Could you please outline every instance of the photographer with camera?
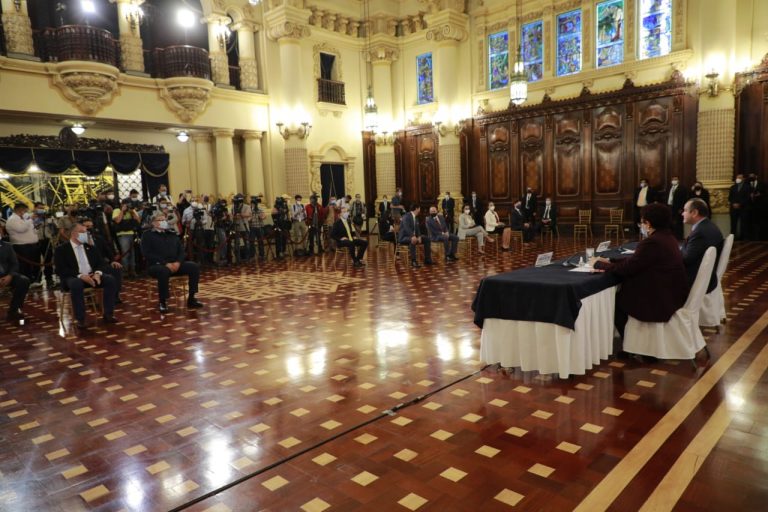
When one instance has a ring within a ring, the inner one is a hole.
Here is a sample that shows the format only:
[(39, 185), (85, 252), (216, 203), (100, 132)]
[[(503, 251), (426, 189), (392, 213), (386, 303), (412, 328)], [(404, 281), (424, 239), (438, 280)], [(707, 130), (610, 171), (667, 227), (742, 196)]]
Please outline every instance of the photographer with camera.
[(173, 205), (169, 199), (161, 199), (156, 202), (155, 212), (159, 211), (165, 213), (167, 221), (169, 225), (169, 229), (180, 236), (179, 217)]
[(234, 258), (237, 263), (249, 259), (248, 248), (248, 242), (250, 235), (250, 224), (252, 217), (252, 210), (250, 205), (245, 202), (245, 198), (243, 194), (236, 194), (233, 198), (232, 215), (234, 230), (234, 238), (233, 242)]
[(304, 253), (304, 249), (303, 242), (308, 230), (308, 227), (306, 223), (307, 216), (305, 207), (302, 203), (302, 196), (299, 194), (295, 194), (295, 202), (291, 208), (291, 237), (294, 244), (302, 244), (297, 250), (302, 256)]
[(349, 206), (350, 216), (357, 235), (358, 236), (362, 236), (362, 231), (366, 216), (365, 205), (362, 201), (359, 193), (356, 194), (354, 199)]
[(292, 226), (286, 197), (278, 196), (275, 201), (272, 215), (275, 232), (276, 258), (283, 259), (286, 251), (287, 238), (290, 234), (290, 230)]
[(307, 223), (309, 228), (309, 256), (314, 255), (314, 245), (316, 240), (317, 246), (317, 254), (323, 254), (322, 240), (322, 228), (328, 211), (319, 202), (316, 193), (310, 196), (310, 204), (306, 206)]
[(120, 253), (117, 260), (121, 262), (126, 274), (130, 277), (136, 277), (136, 261), (134, 245), (134, 241), (141, 224), (141, 219), (139, 214), (135, 208), (136, 202), (129, 198), (121, 200), (120, 208), (113, 211), (113, 221), (115, 225), (115, 232)]
[(29, 279), (31, 283), (35, 283), (39, 268), (40, 255), (38, 245), (38, 239), (32, 216), (29, 212), (29, 207), (24, 203), (19, 202), (14, 205), (13, 213), (6, 222), (5, 229), (9, 237), (17, 256), (19, 265), (19, 273)]
[(168, 193), (168, 188), (165, 184), (161, 184), (158, 188), (158, 194), (152, 199), (151, 203), (157, 203), (163, 200), (170, 201), (170, 197)]
[(220, 199), (212, 205), (210, 210), (213, 221), (216, 240), (216, 250), (218, 257), (217, 265), (221, 266), (227, 266), (228, 262), (229, 242), (230, 242), (233, 224), (228, 209), (226, 199)]
[(265, 262), (264, 241), (266, 234), (266, 225), (267, 215), (266, 210), (262, 203), (263, 199), (263, 195), (259, 194), (255, 196), (251, 196), (251, 208), (252, 214), (250, 224), (249, 251), (249, 257), (255, 257), (255, 246), (257, 243), (259, 262)]
[(215, 235), (213, 227), (213, 221), (208, 212), (207, 206), (210, 205), (200, 203), (197, 199), (193, 198), (189, 206), (184, 210), (181, 221), (186, 231), (194, 260), (199, 264), (204, 264), (208, 265), (213, 263), (213, 256), (210, 250), (214, 242)]

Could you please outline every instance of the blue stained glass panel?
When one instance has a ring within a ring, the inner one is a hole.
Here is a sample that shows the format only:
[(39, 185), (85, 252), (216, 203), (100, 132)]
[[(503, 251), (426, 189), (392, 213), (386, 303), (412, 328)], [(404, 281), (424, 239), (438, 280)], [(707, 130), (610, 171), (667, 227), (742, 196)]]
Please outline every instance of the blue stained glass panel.
[(417, 103), (419, 104), (430, 103), (434, 101), (433, 74), (432, 57), (432, 53), (426, 53), (421, 55), (417, 56)]
[(582, 59), (582, 14), (580, 9), (568, 12), (557, 15), (557, 76), (572, 74), (581, 71)]
[(641, 59), (667, 55), (671, 50), (672, 28), (672, 0), (641, 0), (640, 4), (639, 55)]
[(611, 0), (602, 2), (597, 5), (597, 67), (604, 67), (619, 64), (623, 61), (624, 29), (624, 0)]
[(536, 81), (541, 79), (543, 74), (543, 22), (541, 20), (522, 25), (521, 32), (521, 50), (526, 72), (528, 76), (528, 81)]
[(489, 87), (491, 90), (501, 88), (507, 86), (509, 81), (509, 57), (508, 34), (507, 31), (489, 35)]

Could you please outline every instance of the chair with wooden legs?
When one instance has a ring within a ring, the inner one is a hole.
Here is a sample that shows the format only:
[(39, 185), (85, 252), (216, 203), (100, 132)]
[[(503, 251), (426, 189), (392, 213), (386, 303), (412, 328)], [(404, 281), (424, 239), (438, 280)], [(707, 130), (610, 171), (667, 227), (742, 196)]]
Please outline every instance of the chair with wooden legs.
[[(169, 277), (169, 288), (170, 296), (176, 299), (180, 298), (185, 299), (188, 297), (188, 276), (184, 275), (177, 275)], [(155, 297), (157, 290), (157, 286), (147, 286), (147, 297), (148, 301), (152, 301)]]
[(511, 230), (510, 247), (510, 252), (514, 243), (518, 243), (520, 248), (520, 253), (523, 254), (524, 250), (524, 243), (523, 232), (520, 230)]
[(583, 237), (584, 241), (584, 246), (588, 245), (589, 241), (593, 236), (591, 227), (592, 215), (592, 210), (584, 210), (580, 209), (578, 212), (578, 222), (574, 226), (573, 234), (574, 238), (574, 245), (577, 246), (577, 241)]
[[(84, 288), (83, 293), (86, 307), (90, 307), (96, 314), (100, 315), (102, 314), (103, 296), (103, 288)], [(66, 292), (62, 290), (58, 304), (58, 313), (61, 320), (63, 316), (65, 308), (69, 307), (71, 313), (74, 312), (71, 299), (71, 293), (67, 291)]]
[(623, 209), (617, 208), (609, 209), (609, 223), (604, 226), (604, 238), (608, 240), (613, 240), (615, 235), (616, 245), (620, 244), (621, 231), (623, 220)]

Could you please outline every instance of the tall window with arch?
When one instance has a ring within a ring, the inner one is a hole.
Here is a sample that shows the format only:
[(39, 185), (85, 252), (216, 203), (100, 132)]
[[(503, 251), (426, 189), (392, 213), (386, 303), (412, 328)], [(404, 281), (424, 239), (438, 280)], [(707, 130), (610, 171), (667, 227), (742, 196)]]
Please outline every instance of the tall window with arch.
[(672, 0), (640, 0), (639, 39), (638, 50), (640, 59), (644, 59), (666, 55), (671, 52), (672, 30)]
[(543, 51), (544, 47), (543, 28), (543, 23), (540, 19), (527, 24), (522, 25), (521, 32), (521, 51), (525, 69), (528, 79), (531, 82), (540, 80), (543, 75)]
[(507, 31), (503, 31), (492, 34), (488, 36), (488, 71), (489, 89), (493, 90), (506, 87), (509, 81), (509, 43)]
[(582, 13), (580, 9), (574, 10), (557, 15), (557, 64), (556, 68), (558, 76), (562, 76), (576, 73), (581, 71), (582, 65)]
[(417, 67), (417, 103), (420, 104), (430, 103), (434, 101), (433, 73), (432, 58), (432, 52), (418, 55), (416, 59)]
[(597, 4), (597, 39), (596, 43), (597, 59), (597, 67), (606, 67), (622, 63), (624, 55), (624, 0), (609, 0)]

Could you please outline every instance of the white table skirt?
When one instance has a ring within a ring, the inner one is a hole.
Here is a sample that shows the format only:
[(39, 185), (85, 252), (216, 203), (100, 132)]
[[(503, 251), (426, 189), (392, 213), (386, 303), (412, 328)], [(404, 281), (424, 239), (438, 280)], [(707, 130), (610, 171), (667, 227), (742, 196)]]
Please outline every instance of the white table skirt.
[(489, 318), (484, 320), (481, 338), (480, 359), (487, 363), (499, 363), (504, 367), (519, 367), (525, 371), (536, 370), (543, 374), (559, 373), (560, 378), (567, 378), (569, 374), (582, 375), (612, 353), (613, 345), (615, 298), (617, 287), (615, 286), (581, 300), (582, 305), (573, 330), (552, 323), (508, 320)]

